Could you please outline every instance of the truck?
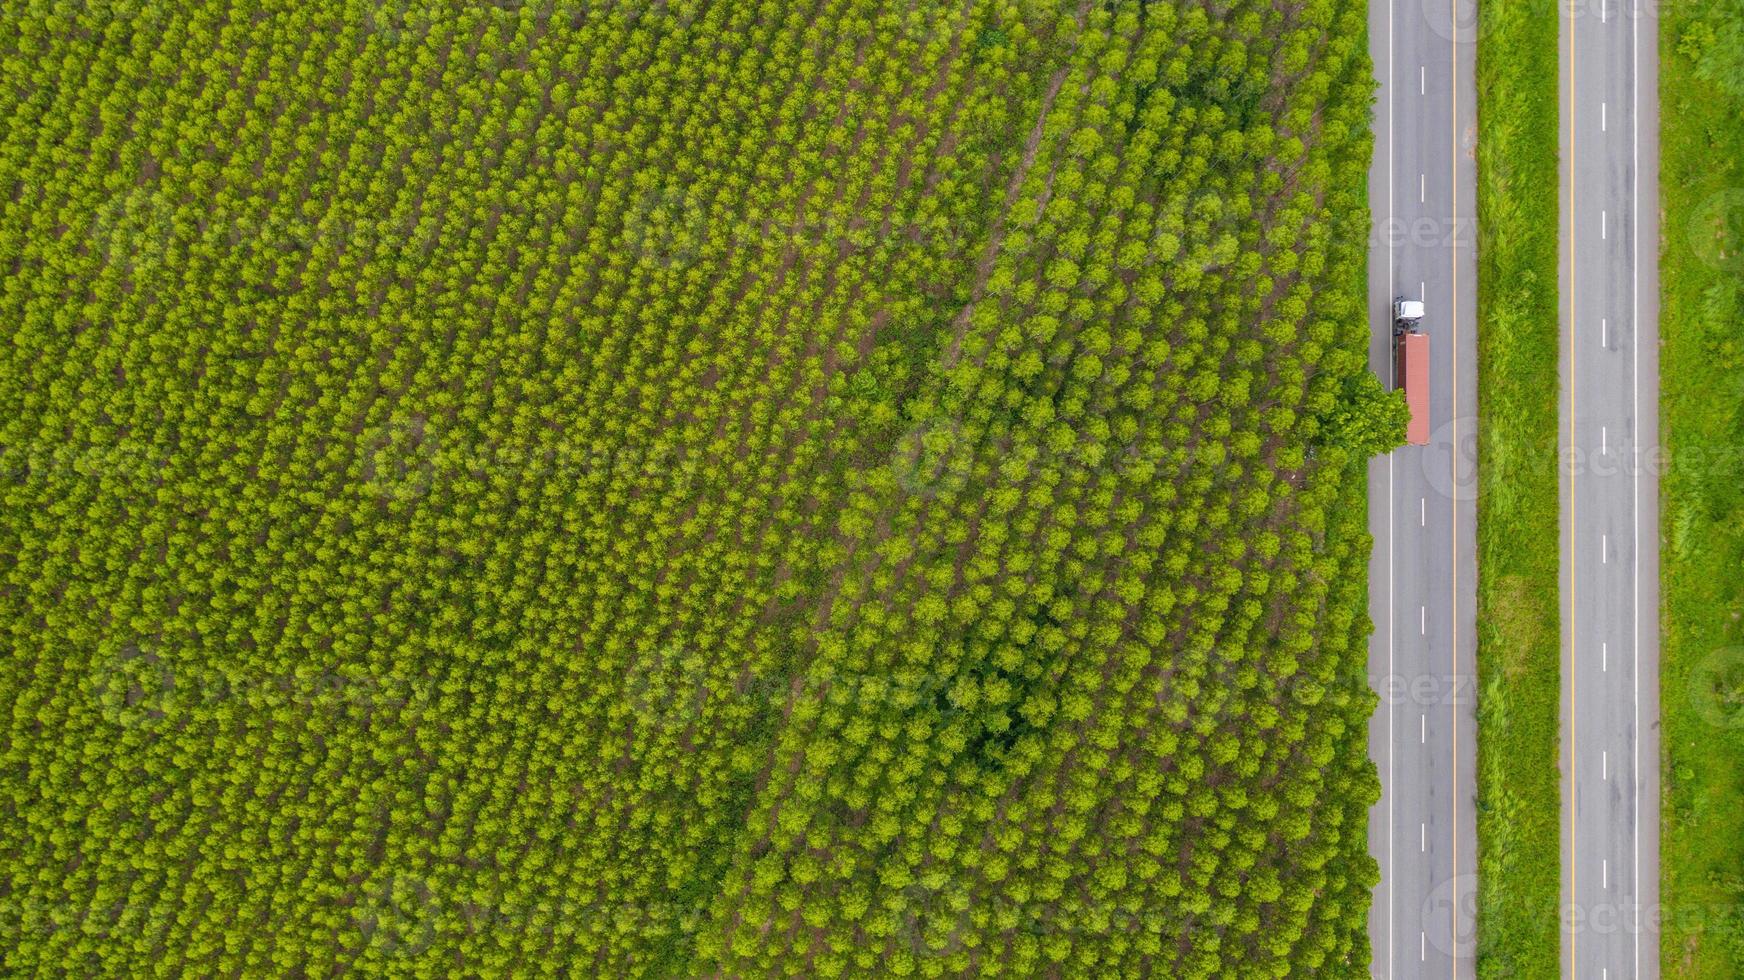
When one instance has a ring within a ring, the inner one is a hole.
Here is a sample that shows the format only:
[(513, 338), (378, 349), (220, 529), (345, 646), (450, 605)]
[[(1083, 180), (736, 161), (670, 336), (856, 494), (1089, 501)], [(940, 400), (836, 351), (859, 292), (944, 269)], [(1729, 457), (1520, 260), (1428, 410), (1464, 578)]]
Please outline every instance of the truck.
[(1395, 299), (1394, 310), (1395, 365), (1395, 383), (1403, 388), (1410, 417), (1407, 429), (1407, 442), (1412, 445), (1427, 445), (1430, 437), (1429, 336), (1420, 329), (1425, 313), (1424, 302), (1400, 298)]

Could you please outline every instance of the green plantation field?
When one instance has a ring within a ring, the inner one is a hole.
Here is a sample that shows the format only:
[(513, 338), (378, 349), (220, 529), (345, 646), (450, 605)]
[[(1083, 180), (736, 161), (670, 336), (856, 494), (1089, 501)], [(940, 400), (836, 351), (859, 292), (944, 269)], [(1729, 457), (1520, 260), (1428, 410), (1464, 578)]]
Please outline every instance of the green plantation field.
[(1364, 371), (1370, 69), (1358, 0), (622, 2), (569, 0), (19, 0), (0, 11), (0, 584), (0, 971), (9, 975), (442, 976), (1361, 976), (1369, 961), (1365, 814), (1379, 787), (1367, 754), (1365, 456), (1397, 439), (1398, 410)]
[(1715, 4), (1668, 7), (1660, 32), (1663, 240), (1660, 256), (1661, 285), (1663, 492), (1661, 709), (1664, 741), (1660, 955), (1663, 976), (1683, 980), (1744, 977), (1744, 598), (1739, 569), (1744, 560), (1744, 485), (1740, 481), (1740, 433), (1744, 416), (1744, 350), (1736, 334), (1744, 303), (1744, 94), (1744, 6)]

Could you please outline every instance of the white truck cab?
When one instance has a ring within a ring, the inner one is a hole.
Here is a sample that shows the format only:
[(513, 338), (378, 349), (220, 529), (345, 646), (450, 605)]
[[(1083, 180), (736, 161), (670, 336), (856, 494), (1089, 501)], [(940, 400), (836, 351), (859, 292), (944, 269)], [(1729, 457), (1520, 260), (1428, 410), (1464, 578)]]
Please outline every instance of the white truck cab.
[(1410, 416), (1406, 434), (1406, 442), (1413, 445), (1428, 445), (1430, 440), (1430, 336), (1418, 329), (1425, 314), (1424, 303), (1399, 297), (1394, 303), (1395, 384), (1403, 390)]

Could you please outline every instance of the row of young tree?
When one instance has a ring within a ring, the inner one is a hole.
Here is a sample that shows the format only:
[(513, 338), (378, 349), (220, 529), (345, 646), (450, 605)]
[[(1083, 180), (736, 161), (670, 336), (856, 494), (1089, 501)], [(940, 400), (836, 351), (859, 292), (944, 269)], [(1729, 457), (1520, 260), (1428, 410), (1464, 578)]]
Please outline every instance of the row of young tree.
[(0, 350), (5, 672), (10, 927), (0, 960), (13, 972), (695, 975), (1344, 975), (1367, 971), (1367, 805), (1362, 473), (1337, 421), (1363, 368), (1362, 281), (1369, 74), (1355, 0), (1266, 2), (618, 3), (193, 2), (9, 7), (0, 114), (23, 123), (0, 139), (0, 307), (14, 340)]

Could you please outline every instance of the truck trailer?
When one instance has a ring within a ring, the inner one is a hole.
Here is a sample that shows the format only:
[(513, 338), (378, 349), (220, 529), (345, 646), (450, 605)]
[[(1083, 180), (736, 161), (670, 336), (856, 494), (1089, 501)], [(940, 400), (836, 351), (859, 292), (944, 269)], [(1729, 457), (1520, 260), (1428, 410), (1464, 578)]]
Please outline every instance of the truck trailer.
[(1407, 443), (1414, 445), (1427, 445), (1430, 438), (1429, 337), (1419, 329), (1425, 312), (1423, 302), (1401, 299), (1395, 301), (1395, 381), (1404, 390), (1410, 417), (1407, 429)]

